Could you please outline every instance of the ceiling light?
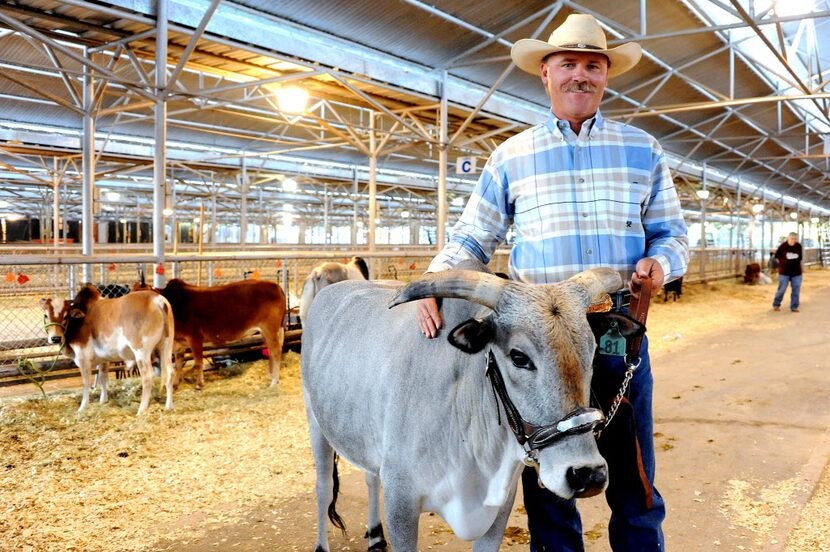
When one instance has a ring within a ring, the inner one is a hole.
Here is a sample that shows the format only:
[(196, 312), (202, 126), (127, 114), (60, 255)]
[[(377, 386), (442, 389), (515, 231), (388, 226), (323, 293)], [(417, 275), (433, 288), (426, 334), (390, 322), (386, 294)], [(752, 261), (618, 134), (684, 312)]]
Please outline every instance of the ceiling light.
[(775, 0), (774, 4), (775, 12), (779, 17), (795, 16), (800, 15), (804, 15), (812, 12), (814, 8), (814, 4), (813, 0)]
[(110, 191), (105, 193), (105, 198), (109, 201), (113, 202), (117, 202), (120, 198), (120, 193), (114, 191)]
[(796, 212), (791, 212), (790, 214), (790, 218), (794, 220), (796, 220), (798, 217), (798, 213)]
[(277, 92), (277, 102), (280, 110), (285, 113), (298, 114), (305, 111), (309, 97), (308, 92), (300, 87), (292, 86), (280, 88)]
[(283, 191), (290, 192), (295, 192), (298, 186), (297, 182), (291, 178), (287, 178), (282, 181), (282, 187)]
[(162, 214), (165, 216), (172, 216), (174, 212), (174, 210), (170, 208), (165, 208), (162, 210)]
[(458, 196), (453, 199), (451, 203), (453, 206), (460, 207), (464, 205), (464, 198), (460, 196)]
[(2, 209), (10, 207), (10, 203), (9, 202), (4, 200), (0, 200), (0, 208), (2, 208)]
[(753, 213), (757, 214), (762, 212), (764, 209), (764, 205), (760, 203), (755, 203), (757, 204), (752, 205), (751, 209)]
[(194, 217), (193, 219), (193, 223), (196, 224), (200, 222), (200, 217)]
[(404, 218), (409, 218), (410, 216), (410, 212), (405, 210), (401, 212), (401, 217)]
[(705, 200), (709, 198), (710, 193), (708, 189), (700, 189), (695, 192), (698, 198), (702, 200)]
[(820, 220), (819, 217), (812, 217), (811, 216), (810, 221), (812, 224), (816, 224), (819, 223)]

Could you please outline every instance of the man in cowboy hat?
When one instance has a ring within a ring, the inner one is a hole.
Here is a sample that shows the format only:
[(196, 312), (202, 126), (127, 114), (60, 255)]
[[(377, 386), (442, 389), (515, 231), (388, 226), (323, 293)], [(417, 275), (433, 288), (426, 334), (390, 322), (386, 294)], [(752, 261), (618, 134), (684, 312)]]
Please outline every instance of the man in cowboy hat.
[[(492, 153), (446, 247), (434, 258), (427, 271), (447, 270), (470, 258), (487, 264), (512, 223), (517, 236), (509, 258), (510, 278), (532, 283), (555, 283), (591, 267), (610, 266), (623, 272), (633, 294), (639, 294), (643, 277), (650, 277), (653, 290), (685, 273), (689, 258), (687, 231), (665, 155), (655, 139), (640, 129), (602, 118), (599, 107), (608, 79), (632, 68), (640, 60), (641, 47), (633, 42), (609, 49), (600, 24), (591, 15), (573, 14), (544, 41), (530, 39), (518, 40), (510, 51), (513, 61), (524, 71), (539, 76), (550, 98), (551, 110), (547, 120), (505, 141)], [(664, 502), (654, 486), (654, 462), (651, 371), (645, 338), (627, 396), (629, 415), (616, 417), (600, 438), (600, 448), (609, 462), (609, 484), (606, 497), (612, 512), (608, 535), (614, 551), (647, 552), (665, 548), (661, 526), (665, 513)], [(534, 472), (526, 470), (523, 476), (524, 497), (531, 537), (531, 551), (583, 551), (581, 522), (574, 500), (565, 501), (538, 486)], [(604, 388), (613, 397), (628, 367), (623, 357), (596, 355), (593, 388)], [(435, 337), (443, 322), (435, 299), (422, 299), (418, 306), (419, 328), (429, 338)]]

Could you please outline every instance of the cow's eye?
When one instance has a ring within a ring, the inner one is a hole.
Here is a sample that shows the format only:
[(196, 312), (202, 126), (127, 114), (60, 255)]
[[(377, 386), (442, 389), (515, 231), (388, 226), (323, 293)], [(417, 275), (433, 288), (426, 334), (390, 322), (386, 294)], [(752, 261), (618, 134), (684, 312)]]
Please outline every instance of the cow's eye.
[(512, 349), (509, 354), (514, 365), (519, 368), (530, 370), (535, 370), (535, 366), (533, 364), (531, 360), (527, 355), (522, 352), (515, 349)]

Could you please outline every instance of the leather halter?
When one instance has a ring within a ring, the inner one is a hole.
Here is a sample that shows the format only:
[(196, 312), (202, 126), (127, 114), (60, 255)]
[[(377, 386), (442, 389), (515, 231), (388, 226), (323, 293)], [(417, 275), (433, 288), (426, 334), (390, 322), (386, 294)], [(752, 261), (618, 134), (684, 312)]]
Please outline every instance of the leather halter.
[(519, 413), (517, 408), (508, 395), (502, 375), (497, 365), (492, 351), (488, 351), (488, 355), (486, 375), (490, 379), (494, 395), (497, 399), (497, 410), (499, 402), (504, 409), (508, 424), (519, 444), (523, 446), (529, 455), (535, 456), (537, 451), (549, 446), (567, 436), (593, 431), (600, 424), (604, 422), (604, 416), (601, 410), (593, 408), (578, 407), (569, 413), (559, 421), (546, 425), (536, 426), (524, 420)]

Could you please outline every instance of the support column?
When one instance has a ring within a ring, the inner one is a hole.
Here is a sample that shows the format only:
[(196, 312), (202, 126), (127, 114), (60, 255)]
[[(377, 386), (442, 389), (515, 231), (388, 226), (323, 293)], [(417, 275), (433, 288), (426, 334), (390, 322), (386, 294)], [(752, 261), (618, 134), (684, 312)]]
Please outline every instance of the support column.
[[(369, 146), (370, 156), (369, 160), (370, 164), (369, 179), (369, 194), (368, 217), (369, 215), (368, 249), (371, 253), (375, 251), (377, 207), (377, 199), (376, 166), (377, 158), (375, 129), (376, 127), (376, 115), (373, 111), (370, 115)], [(373, 256), (370, 260), (373, 269), (376, 268), (376, 261)], [(377, 274), (376, 270), (371, 270), (372, 275)]]
[(59, 198), (59, 193), (60, 179), (58, 171), (58, 162), (57, 157), (53, 157), (53, 164), (52, 177), (53, 193), (52, 224), (53, 229), (54, 251), (55, 255), (58, 255), (59, 251), (60, 223)]
[(741, 211), (741, 194), (742, 190), (740, 177), (737, 183), (737, 190), (736, 211), (737, 215), (736, 228), (736, 245), (735, 274), (740, 274), (743, 272), (740, 267), (742, 256), (742, 252), (741, 219), (742, 214)]
[(241, 163), (241, 172), (239, 180), (240, 196), (240, 209), (241, 213), (240, 224), (240, 245), (247, 245), (248, 217), (248, 198), (249, 182), (247, 168), (246, 158), (242, 156)]
[(210, 242), (212, 246), (216, 244), (217, 236), (217, 191), (218, 185), (215, 183), (213, 183), (211, 194), (211, 219)]
[(447, 216), (447, 188), (446, 184), (447, 172), (448, 150), (448, 123), (447, 78), (447, 71), (442, 71), (442, 86), (439, 119), (439, 168), (437, 194), (438, 196), (438, 208), (436, 232), (436, 245), (438, 252), (444, 248), (446, 241), (445, 231)]
[[(95, 145), (95, 128), (93, 116), (94, 104), (94, 87), (92, 71), (88, 64), (83, 66), (83, 103), (84, 107), (83, 124), (82, 166), (83, 170), (82, 209), (81, 229), (82, 233), (82, 255), (91, 256), (93, 252), (93, 216), (95, 161), (94, 149)], [(84, 264), (82, 270), (82, 279), (83, 283), (93, 281), (89, 264)], [(85, 48), (85, 57), (91, 61), (91, 53)]]
[[(699, 267), (699, 277), (701, 282), (706, 282), (706, 265), (707, 247), (706, 224), (706, 219), (708, 198), (700, 198), (701, 216), (701, 236), (700, 240), (701, 244)], [(708, 190), (707, 185), (707, 165), (705, 161), (703, 164), (702, 181), (702, 190)]]
[[(157, 289), (165, 286), (164, 265), (165, 252), (163, 212), (166, 174), (167, 110), (166, 102), (167, 84), (166, 64), (167, 60), (168, 26), (167, 18), (168, 12), (168, 5), (167, 0), (157, 0), (156, 43), (155, 71), (156, 99), (154, 109), (154, 163), (153, 250), (156, 266), (154, 271), (153, 284)], [(177, 231), (174, 224), (173, 233)]]
[(357, 246), (357, 233), (358, 211), (358, 186), (357, 169), (353, 168), (353, 175), (352, 196), (353, 206), (351, 234), (351, 246)]

